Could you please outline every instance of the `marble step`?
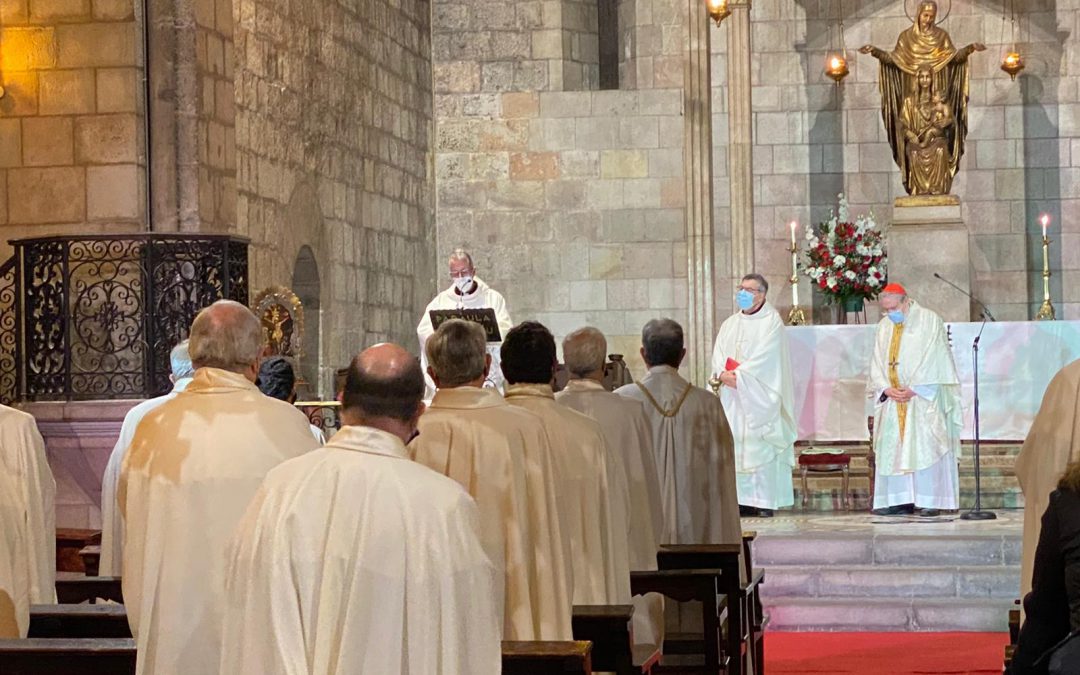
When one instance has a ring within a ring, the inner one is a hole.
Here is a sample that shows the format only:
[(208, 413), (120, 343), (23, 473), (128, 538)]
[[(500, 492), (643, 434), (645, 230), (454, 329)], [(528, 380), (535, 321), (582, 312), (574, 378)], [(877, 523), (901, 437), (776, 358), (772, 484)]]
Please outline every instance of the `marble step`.
[[(870, 565), (896, 567), (960, 567), (991, 566), (1004, 567), (1020, 565), (1021, 545), (1020, 533), (974, 535), (952, 534), (878, 534), (871, 536), (862, 534), (800, 532), (790, 535), (771, 534), (759, 537), (753, 544), (753, 559), (755, 566), (768, 570), (771, 566), (782, 565), (823, 566), (857, 566)], [(936, 526), (930, 523), (926, 525), (912, 524), (911, 528)]]
[(990, 632), (1006, 631), (1008, 627), (1008, 611), (1013, 608), (1013, 599), (907, 598), (795, 598), (771, 597), (763, 601), (764, 610), (769, 618), (768, 629), (776, 631), (868, 631), (891, 632), (920, 631), (959, 631)]
[(765, 567), (765, 583), (762, 587), (762, 595), (767, 603), (773, 598), (925, 598), (998, 599), (1011, 601), (1019, 596), (1020, 569), (1019, 565), (910, 567), (878, 565), (824, 566), (792, 565), (779, 565)]

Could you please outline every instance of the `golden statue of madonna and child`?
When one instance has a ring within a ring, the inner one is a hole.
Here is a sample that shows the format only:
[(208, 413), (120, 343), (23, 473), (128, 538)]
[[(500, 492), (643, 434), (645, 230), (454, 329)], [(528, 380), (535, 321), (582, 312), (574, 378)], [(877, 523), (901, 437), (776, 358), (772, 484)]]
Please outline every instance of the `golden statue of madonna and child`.
[(986, 50), (984, 45), (976, 42), (958, 50), (954, 46), (948, 33), (938, 26), (938, 3), (933, 0), (919, 0), (912, 26), (901, 33), (893, 51), (887, 52), (871, 45), (863, 46), (859, 51), (873, 56), (881, 62), (879, 82), (882, 99), (882, 115), (895, 161), (900, 168), (906, 192), (913, 197), (948, 195), (963, 154), (968, 121), (969, 69), (968, 58), (973, 52)]

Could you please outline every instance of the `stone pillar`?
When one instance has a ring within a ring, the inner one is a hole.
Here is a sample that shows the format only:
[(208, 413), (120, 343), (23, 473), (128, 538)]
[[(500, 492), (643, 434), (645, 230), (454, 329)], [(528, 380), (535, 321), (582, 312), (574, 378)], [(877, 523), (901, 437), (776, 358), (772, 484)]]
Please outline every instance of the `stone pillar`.
[(893, 221), (887, 233), (889, 280), (903, 284), (910, 296), (922, 305), (936, 312), (947, 322), (965, 322), (971, 320), (972, 313), (968, 296), (933, 275), (938, 274), (970, 293), (971, 272), (968, 231), (964, 223), (959, 199), (952, 195), (938, 197), (903, 197), (896, 200), (893, 213)]
[(729, 118), (728, 156), (729, 164), (730, 199), (731, 272), (733, 276), (740, 277), (755, 270), (752, 155), (753, 141), (753, 116), (751, 92), (751, 29), (750, 20), (751, 0), (729, 0), (732, 15), (724, 22), (728, 40), (727, 56), (728, 60), (727, 95)]
[(710, 35), (713, 25), (708, 15), (704, 0), (687, 0), (687, 56), (684, 74), (684, 105), (686, 205), (686, 234), (688, 273), (688, 324), (685, 337), (688, 354), (688, 375), (692, 382), (702, 386), (708, 379), (712, 345), (715, 335), (715, 286), (713, 264), (714, 246), (713, 237), (712, 160)]

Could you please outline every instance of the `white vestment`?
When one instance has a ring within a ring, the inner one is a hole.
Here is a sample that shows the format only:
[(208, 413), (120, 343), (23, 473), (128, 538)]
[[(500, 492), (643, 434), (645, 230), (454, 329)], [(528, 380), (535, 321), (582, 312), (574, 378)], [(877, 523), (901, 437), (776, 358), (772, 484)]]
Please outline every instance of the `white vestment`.
[[(937, 314), (910, 300), (910, 309), (902, 324), (895, 324), (886, 317), (878, 325), (867, 393), (875, 400), (874, 448), (876, 456), (875, 508), (913, 503), (918, 507), (954, 510), (959, 508), (959, 486), (957, 462), (963, 421), (959, 381), (943, 322)], [(904, 405), (890, 399), (882, 400), (884, 390), (891, 387), (908, 387), (917, 395)]]
[(12, 488), (16, 497), (15, 503), (25, 524), (30, 560), (29, 581), (31, 604), (55, 604), (56, 549), (55, 544), (55, 481), (48, 462), (44, 442), (32, 415), (0, 404), (0, 467), (11, 479)]
[[(428, 365), (425, 350), (426, 342), (434, 332), (430, 316), (431, 310), (480, 309), (490, 308), (494, 310), (502, 338), (514, 326), (507, 309), (503, 296), (478, 278), (474, 278), (475, 286), (473, 292), (463, 295), (458, 293), (454, 285), (436, 295), (425, 309), (417, 328), (420, 350), (421, 366), (424, 372), (427, 388), (425, 400), (430, 400), (435, 394), (435, 385), (427, 371)], [(487, 352), (493, 358), (485, 386), (491, 386), (501, 390), (504, 383), (500, 366), (500, 341), (487, 344)]]
[(758, 508), (775, 509), (792, 506), (794, 502), (792, 469), (795, 464), (794, 445), (797, 435), (793, 388), (787, 341), (781, 316), (770, 304), (766, 303), (756, 313), (749, 315), (739, 312), (724, 321), (716, 338), (712, 360), (712, 373), (717, 376), (736, 364), (736, 388), (721, 386), (720, 396), (734, 437), (737, 487), (740, 504)]
[[(556, 401), (596, 420), (605, 438), (609, 461), (619, 466), (626, 477), (630, 495), (630, 505), (628, 551), (631, 571), (647, 571), (657, 569), (656, 553), (662, 533), (664, 519), (649, 422), (642, 404), (607, 391), (601, 383), (592, 380), (575, 379), (568, 382), (565, 389), (556, 394)], [(657, 594), (634, 597), (634, 641), (639, 644), (661, 645), (663, 640), (663, 597)]]
[(220, 663), (226, 547), (249, 502), (272, 467), (316, 448), (306, 417), (292, 405), (263, 395), (255, 385), (241, 375), (213, 368), (199, 368), (185, 391), (146, 414), (136, 432), (122, 465), (117, 501), (125, 522), (123, 591), (130, 626), (136, 641), (138, 674), (217, 673)]
[(651, 367), (642, 381), (621, 387), (616, 393), (643, 403), (652, 428), (653, 443), (665, 519), (666, 543), (691, 544), (720, 543), (741, 545), (742, 537), (736, 490), (735, 463), (732, 435), (720, 399), (709, 392), (694, 386), (681, 377), (676, 369), (669, 366)]
[(33, 574), (32, 541), (27, 530), (25, 515), (12, 478), (6, 472), (0, 472), (0, 639), (25, 638), (27, 634), (29, 618), (31, 578)]
[(130, 409), (124, 418), (119, 436), (110, 456), (102, 478), (101, 505), (102, 524), (101, 551), (99, 570), (100, 576), (122, 576), (122, 562), (124, 535), (122, 518), (116, 502), (116, 491), (123, 460), (134, 436), (138, 425), (146, 414), (175, 397), (177, 393), (184, 390), (192, 378), (188, 377), (177, 380), (171, 391), (165, 395), (143, 401)]
[(456, 482), (409, 460), (404, 444), (394, 435), (368, 427), (346, 426), (334, 435), (327, 446), (273, 468), (250, 505), (234, 536), (226, 575), (227, 597), (220, 673), (272, 675), (351, 675), (358, 672), (385, 675), (452, 675), (501, 671), (501, 576), (482, 549), (476, 504)]

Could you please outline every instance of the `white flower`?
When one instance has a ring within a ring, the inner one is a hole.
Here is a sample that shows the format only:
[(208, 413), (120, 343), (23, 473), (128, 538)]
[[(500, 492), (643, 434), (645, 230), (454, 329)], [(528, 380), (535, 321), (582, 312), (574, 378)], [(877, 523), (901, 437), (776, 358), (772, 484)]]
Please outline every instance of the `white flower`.
[(855, 272), (851, 270), (848, 270), (844, 272), (844, 277), (850, 280), (855, 280), (856, 276)]
[(846, 257), (842, 255), (839, 255), (834, 258), (833, 263), (833, 267), (840, 269), (846, 265), (847, 261)]
[(809, 242), (815, 242), (816, 238), (814, 231), (812, 227), (806, 227), (806, 240)]
[(867, 273), (869, 277), (873, 277), (878, 271), (877, 267), (872, 265), (872, 266), (868, 267)]
[(830, 276), (827, 281), (827, 287), (831, 289), (836, 287), (838, 283), (836, 277)]
[(870, 286), (874, 287), (878, 286), (880, 282), (877, 278), (873, 276), (869, 276), (867, 280), (867, 284)]

